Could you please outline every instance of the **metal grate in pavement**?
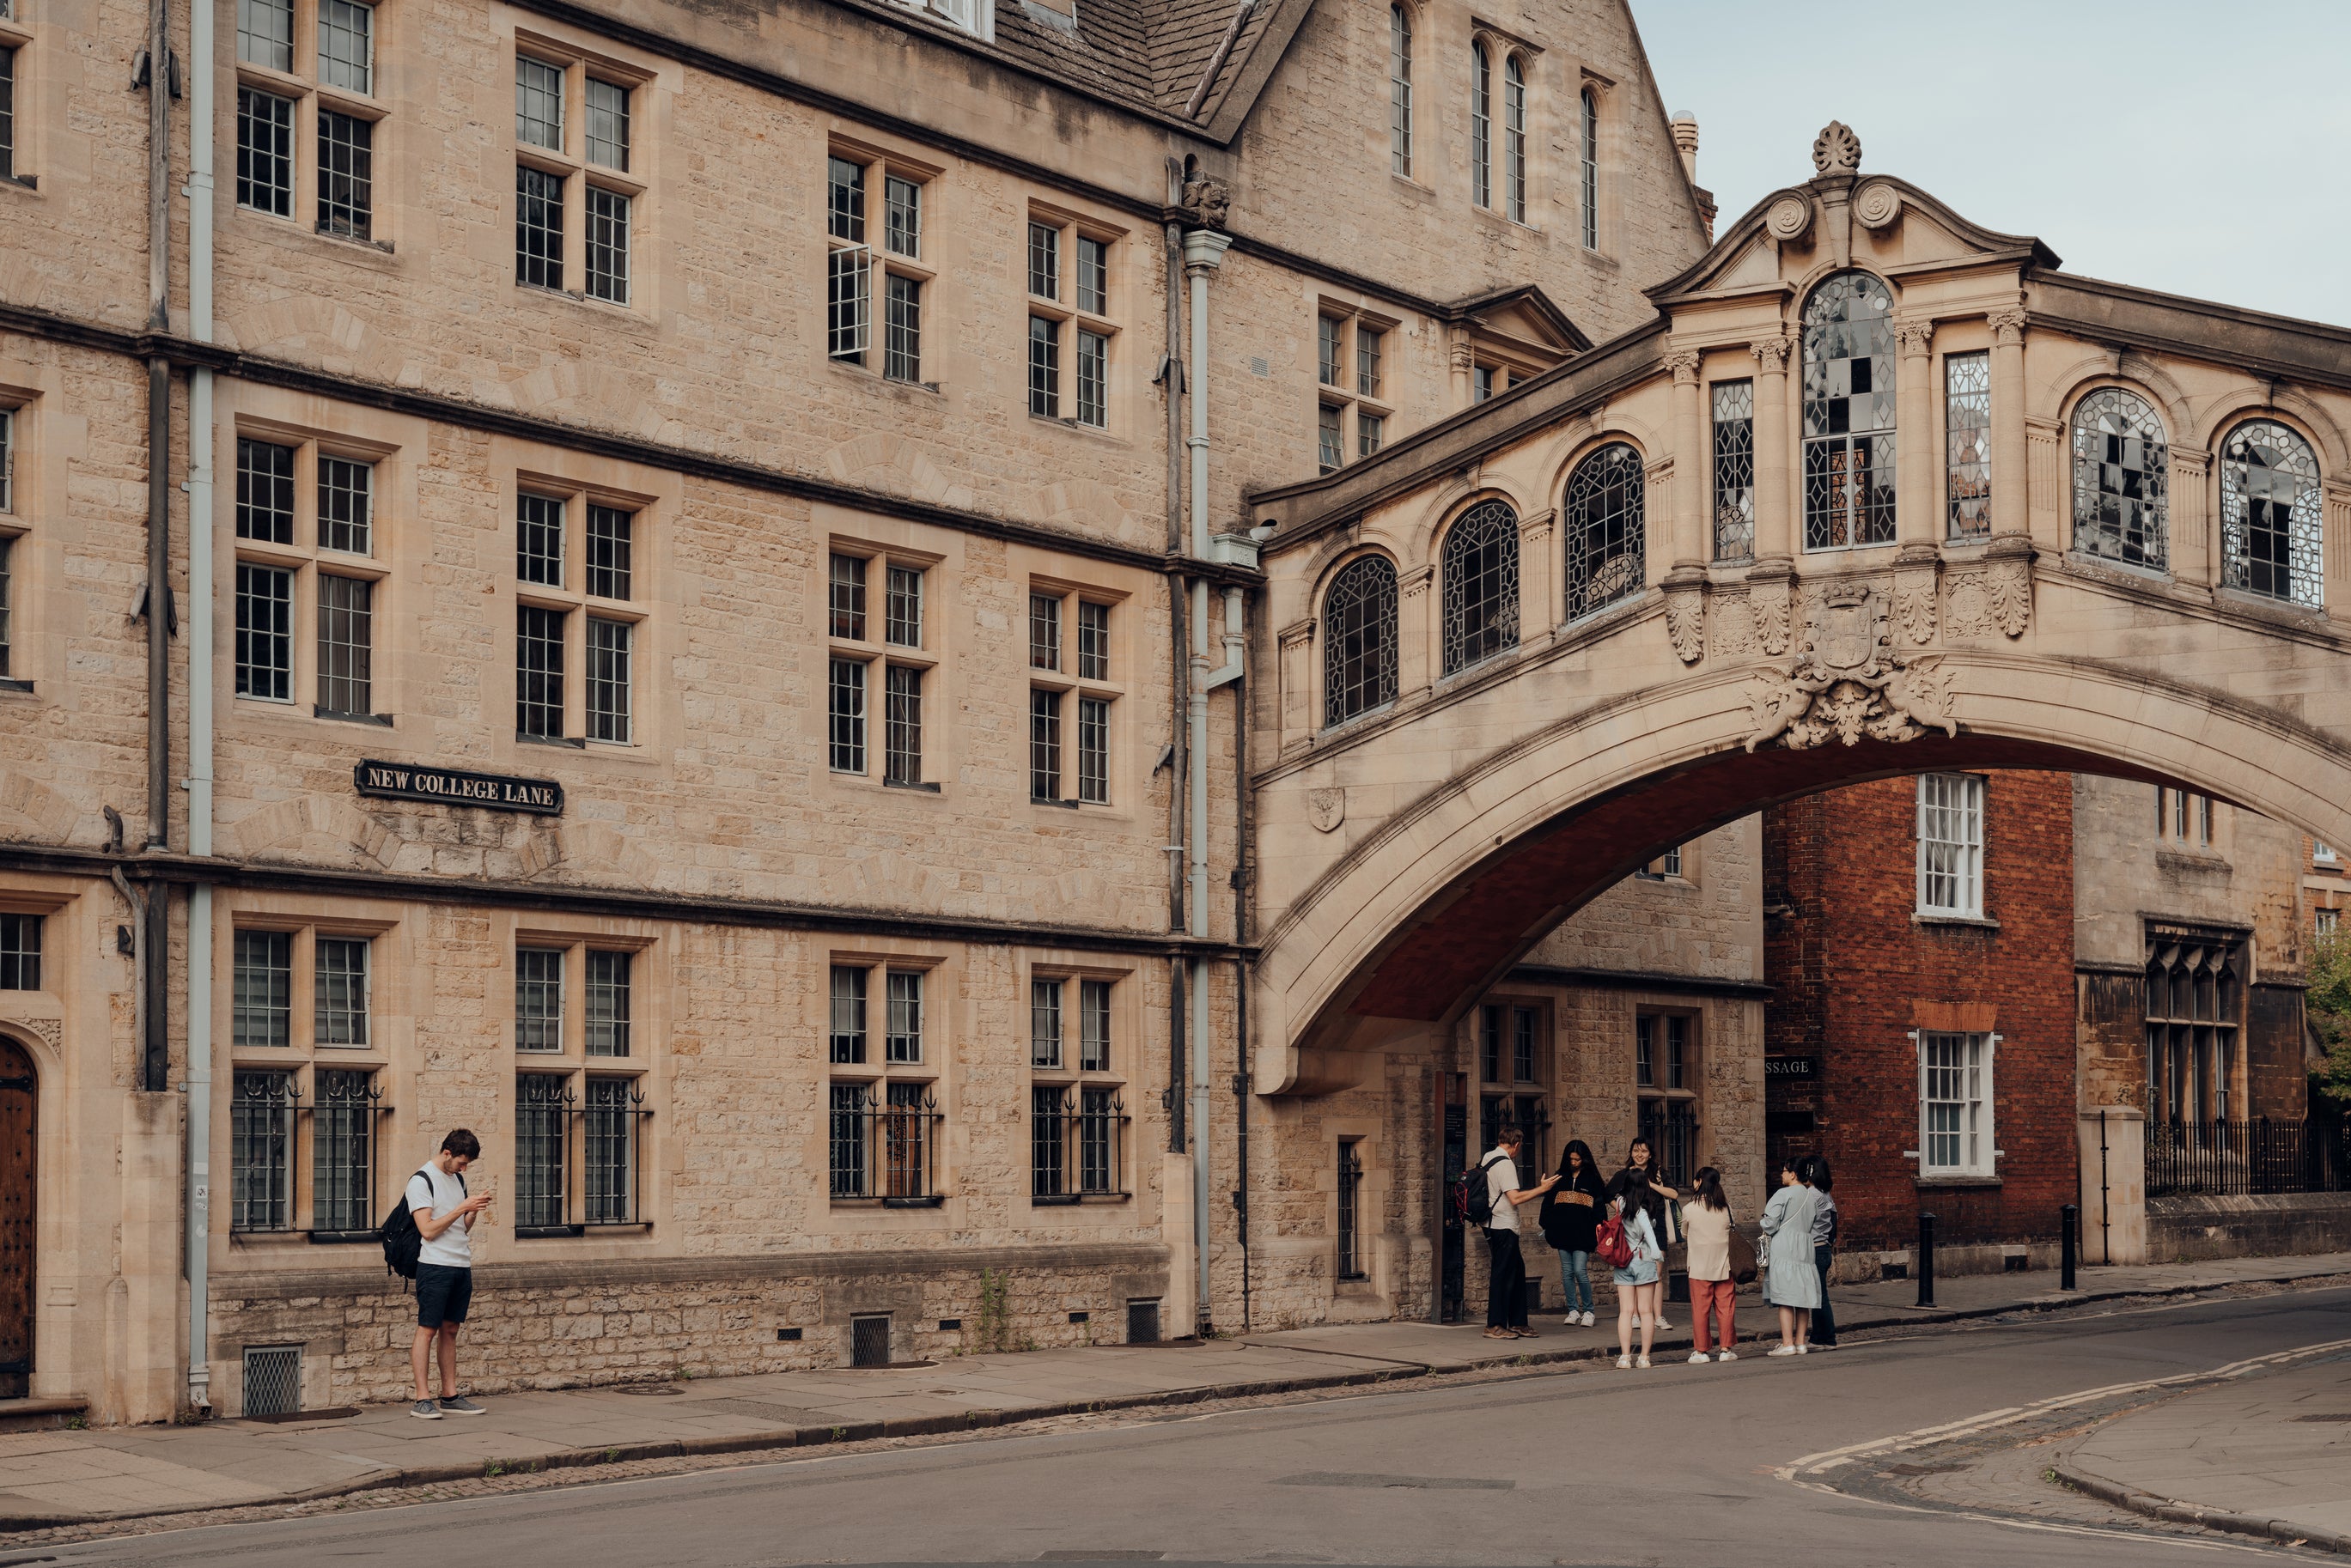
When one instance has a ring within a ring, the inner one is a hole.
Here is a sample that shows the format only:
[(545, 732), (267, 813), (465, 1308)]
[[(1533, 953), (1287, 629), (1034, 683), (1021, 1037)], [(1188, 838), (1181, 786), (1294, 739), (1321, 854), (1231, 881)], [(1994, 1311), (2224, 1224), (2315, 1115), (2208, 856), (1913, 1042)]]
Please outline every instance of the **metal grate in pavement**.
[(891, 1319), (887, 1314), (852, 1317), (852, 1367), (885, 1367), (891, 1365), (890, 1334)]
[(1126, 1305), (1127, 1328), (1126, 1343), (1130, 1345), (1158, 1344), (1161, 1334), (1159, 1299), (1130, 1300)]
[(301, 1346), (246, 1346), (243, 1353), (243, 1410), (247, 1417), (282, 1416), (299, 1410), (301, 1400)]

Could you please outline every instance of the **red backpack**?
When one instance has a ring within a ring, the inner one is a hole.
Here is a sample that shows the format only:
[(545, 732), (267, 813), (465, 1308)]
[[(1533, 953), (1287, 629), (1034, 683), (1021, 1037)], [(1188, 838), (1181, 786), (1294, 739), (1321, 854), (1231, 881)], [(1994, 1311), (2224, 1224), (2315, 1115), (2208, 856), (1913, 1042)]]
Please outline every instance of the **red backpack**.
[(1593, 1254), (1600, 1262), (1614, 1269), (1629, 1267), (1634, 1258), (1634, 1251), (1621, 1217), (1612, 1213), (1599, 1227), (1595, 1235)]

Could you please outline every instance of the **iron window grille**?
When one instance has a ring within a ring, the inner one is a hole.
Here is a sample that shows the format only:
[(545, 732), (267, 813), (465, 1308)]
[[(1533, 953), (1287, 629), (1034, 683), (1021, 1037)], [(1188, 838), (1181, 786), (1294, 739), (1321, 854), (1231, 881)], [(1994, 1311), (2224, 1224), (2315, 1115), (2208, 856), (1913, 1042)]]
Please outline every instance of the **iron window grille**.
[(236, 695), (282, 701), (292, 700), (294, 574), (287, 569), (241, 560), (236, 566), (235, 635)]
[(885, 1207), (932, 1207), (943, 1199), (936, 1164), (945, 1117), (938, 1108), (933, 1085), (921, 1082), (891, 1082), (884, 1084), (834, 1084), (831, 1091), (831, 1197), (836, 1200), (881, 1200)]
[(1583, 460), (1571, 476), (1565, 497), (1566, 567), (1565, 614), (1571, 622), (1642, 591), (1646, 584), (1645, 477), (1641, 458), (1630, 445), (1613, 442)]
[(1723, 562), (1742, 562), (1753, 559), (1755, 516), (1755, 478), (1752, 380), (1744, 379), (1712, 384), (1714, 518), (1714, 558)]
[(1582, 229), (1581, 239), (1585, 249), (1597, 250), (1599, 234), (1598, 208), (1599, 186), (1599, 118), (1596, 96), (1588, 87), (1580, 94), (1580, 153), (1579, 165)]
[(292, 934), (285, 931), (237, 930), (233, 940), (232, 999), (232, 1044), (240, 1047), (277, 1048), (291, 1045)]
[(585, 956), (584, 1052), (589, 1057), (626, 1058), (631, 1054), (633, 954), (625, 950), (589, 950)]
[(358, 241), (371, 240), (372, 122), (361, 118), (322, 109), (318, 111), (319, 169), (316, 224), (319, 233)]
[(517, 282), (523, 286), (559, 292), (564, 288), (564, 177), (526, 165), (517, 165)]
[(300, 1095), (292, 1072), (285, 1070), (243, 1070), (233, 1074), (231, 1113), (231, 1230), (235, 1232), (287, 1231), (293, 1229), (294, 1113)]
[(833, 657), (829, 663), (829, 744), (831, 771), (862, 775), (867, 770), (866, 745), (866, 660)]
[(1993, 1170), (1992, 1118), (1992, 1055), (1997, 1036), (1981, 1033), (1920, 1032), (1921, 1172), (1948, 1175), (1989, 1175)]
[(372, 1068), (320, 1069), (315, 1073), (315, 1098), (311, 1107), (312, 1216), (311, 1239), (315, 1241), (372, 1241), (376, 1225), (375, 1202), (378, 1119), (387, 1111)]
[(1031, 800), (1056, 805), (1061, 802), (1062, 696), (1061, 691), (1032, 689), (1030, 699), (1030, 753)]
[(1841, 549), (1893, 543), (1896, 526), (1896, 371), (1890, 296), (1884, 282), (1867, 273), (1847, 272), (1831, 277), (1815, 289), (1805, 306), (1802, 334), (1805, 549)]
[(1391, 5), (1390, 18), (1391, 137), (1392, 173), (1407, 179), (1413, 176), (1413, 36), (1410, 18), (1405, 5)]
[(1491, 174), (1491, 75), (1489, 57), (1483, 44), (1472, 44), (1472, 88), (1470, 102), (1470, 148), (1472, 198), (1475, 204), (1485, 209), (1492, 206)]
[(370, 941), (363, 938), (321, 938), (313, 939), (314, 988), (313, 1031), (317, 1045), (362, 1048), (370, 1044)]
[(830, 1057), (835, 1064), (863, 1064), (867, 1059), (867, 1004), (869, 971), (860, 966), (833, 965), (831, 970), (830, 1023)]
[(1447, 535), (1440, 556), (1443, 578), (1444, 671), (1448, 676), (1519, 645), (1519, 520), (1512, 507), (1498, 499), (1477, 504), (1456, 521)]
[(861, 1368), (885, 1367), (893, 1364), (890, 1343), (891, 1317), (887, 1314), (867, 1314), (853, 1317), (852, 1324), (852, 1366)]
[(1395, 565), (1383, 556), (1366, 556), (1349, 564), (1338, 573), (1324, 598), (1322, 621), (1324, 643), (1325, 728), (1344, 723), (1396, 701), (1397, 582)]
[(1032, 1203), (1076, 1203), (1089, 1197), (1123, 1198), (1130, 1196), (1123, 1183), (1125, 1140), (1130, 1119), (1125, 1113), (1122, 1090), (1114, 1086), (1033, 1085), (1031, 1095)]
[(241, 1414), (248, 1418), (293, 1415), (301, 1410), (302, 1348), (298, 1345), (280, 1346), (246, 1346), (242, 1349), (242, 1384)]
[(292, 99), (248, 87), (238, 88), (236, 200), (241, 206), (277, 217), (291, 218), (295, 179), (293, 148), (296, 103)]
[(565, 612), (528, 604), (517, 607), (517, 732), (522, 736), (545, 739), (562, 739), (565, 730)]
[(643, 1222), (640, 1170), (642, 1123), (651, 1113), (644, 1108), (643, 1088), (634, 1078), (589, 1076), (585, 1106), (579, 1114), (582, 1127), (585, 1226), (633, 1226)]
[(568, 1221), (569, 1188), (567, 1128), (577, 1101), (567, 1075), (527, 1073), (517, 1075), (515, 1132), (515, 1233), (519, 1239), (574, 1234)]
[(1338, 1145), (1337, 1180), (1337, 1241), (1336, 1277), (1343, 1281), (1356, 1281), (1367, 1277), (1360, 1247), (1360, 1191), (1363, 1175), (1358, 1139), (1341, 1139)]
[(2322, 545), (2323, 533), (2318, 466), (2311, 446), (2299, 434), (2278, 421), (2258, 419), (2233, 429), (2221, 445), (2221, 524), (2225, 587), (2314, 609), (2323, 606)]
[(2351, 1168), (2351, 1135), (2337, 1131), (2342, 1151), (2328, 1158), (2326, 1129), (2316, 1118), (2263, 1119), (2186, 1122), (2149, 1119), (2146, 1132), (2146, 1189), (2148, 1197), (2177, 1194), (2251, 1195), (2343, 1189)]
[(1160, 1301), (1156, 1298), (1146, 1300), (1130, 1300), (1126, 1304), (1127, 1343), (1131, 1345), (1158, 1344), (1161, 1338)]
[(2074, 547), (2085, 554), (2158, 571), (2168, 568), (2168, 443), (2159, 416), (2146, 400), (2122, 388), (2105, 388), (2088, 394), (2075, 409), (2073, 421)]
[(1510, 220), (1523, 224), (1528, 221), (1526, 140), (1527, 130), (1527, 90), (1523, 62), (1515, 53), (1505, 59), (1503, 164), (1505, 208)]
[(2243, 945), (2235, 934), (2217, 933), (2166, 933), (2150, 936), (2145, 989), (2147, 1112), (2150, 1128), (2158, 1122), (2179, 1125), (2229, 1122), (2234, 1108), (2232, 1093), (2245, 1000)]
[(525, 1052), (558, 1053), (563, 1049), (563, 974), (565, 950), (524, 947), (516, 949), (515, 987), (516, 1049)]
[(41, 989), (43, 916), (25, 914), (0, 914), (0, 991), (37, 991)]
[(1980, 918), (1983, 913), (1983, 877), (1985, 780), (1974, 774), (1919, 774), (1917, 789), (1917, 908), (1920, 914)]
[(1991, 533), (1991, 413), (1989, 351), (1949, 354), (1944, 358), (1947, 462), (1947, 535), (1955, 539), (1987, 537)]
[(917, 787), (923, 784), (923, 670), (910, 666), (890, 665), (885, 671), (884, 781), (889, 784)]

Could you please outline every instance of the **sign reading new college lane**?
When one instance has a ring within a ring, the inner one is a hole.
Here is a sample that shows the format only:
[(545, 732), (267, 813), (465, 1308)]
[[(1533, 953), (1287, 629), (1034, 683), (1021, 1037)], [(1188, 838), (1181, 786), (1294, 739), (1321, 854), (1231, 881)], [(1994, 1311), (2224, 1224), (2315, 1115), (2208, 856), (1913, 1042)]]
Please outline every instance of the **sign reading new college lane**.
[(563, 790), (557, 781), (498, 775), (369, 760), (360, 762), (355, 768), (355, 785), (360, 794), (541, 815), (559, 815), (563, 808)]

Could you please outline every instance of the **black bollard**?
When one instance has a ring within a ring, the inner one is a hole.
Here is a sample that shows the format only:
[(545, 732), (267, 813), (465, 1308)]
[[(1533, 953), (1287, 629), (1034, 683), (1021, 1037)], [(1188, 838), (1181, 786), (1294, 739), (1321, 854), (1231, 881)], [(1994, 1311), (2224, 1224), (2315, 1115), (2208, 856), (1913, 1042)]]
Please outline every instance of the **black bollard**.
[(2079, 1210), (2076, 1205), (2069, 1204), (2061, 1208), (2061, 1289), (2068, 1292), (2077, 1289), (2077, 1260), (2079, 1220)]
[(1923, 1212), (1918, 1215), (1919, 1238), (1918, 1244), (1918, 1285), (1917, 1305), (1920, 1308), (1933, 1308), (1936, 1304), (1934, 1290), (1934, 1256), (1936, 1215)]

